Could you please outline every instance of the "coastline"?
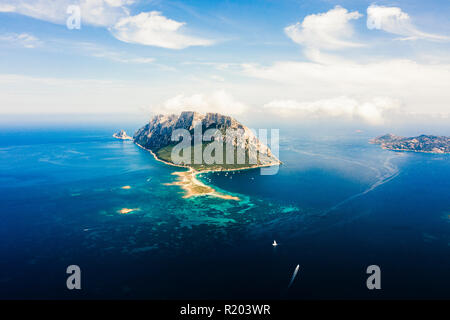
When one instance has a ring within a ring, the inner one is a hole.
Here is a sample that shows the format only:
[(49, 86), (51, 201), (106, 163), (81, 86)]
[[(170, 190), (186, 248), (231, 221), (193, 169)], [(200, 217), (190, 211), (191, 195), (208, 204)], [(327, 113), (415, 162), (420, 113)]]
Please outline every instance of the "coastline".
[(406, 152), (424, 153), (430, 154), (441, 155), (449, 155), (450, 153), (446, 152), (438, 152), (426, 151), (403, 149), (396, 149), (383, 146), (381, 146), (382, 149), (391, 151)]
[(276, 165), (281, 165), (282, 163), (280, 160), (278, 163), (274, 163), (262, 165), (256, 165), (248, 167), (239, 168), (227, 169), (214, 169), (200, 170), (196, 170), (186, 165), (181, 165), (175, 164), (171, 162), (166, 161), (159, 158), (157, 156), (152, 150), (146, 148), (139, 144), (135, 142), (134, 142), (136, 145), (145, 150), (151, 153), (156, 160), (172, 166), (185, 168), (194, 170), (196, 174), (212, 172), (227, 172), (245, 170), (255, 169), (259, 168), (268, 167)]
[(192, 168), (187, 171), (183, 172), (175, 172), (171, 174), (178, 176), (178, 181), (171, 183), (164, 184), (169, 186), (174, 185), (179, 186), (187, 192), (182, 198), (190, 198), (190, 197), (207, 195), (216, 197), (228, 200), (233, 200), (240, 201), (240, 198), (238, 197), (220, 193), (210, 186), (206, 185), (195, 177), (201, 172), (196, 171)]
[(178, 165), (161, 159), (157, 157), (157, 155), (151, 150), (144, 147), (136, 142), (133, 143), (135, 144), (139, 147), (146, 151), (150, 152), (155, 159), (156, 160), (171, 166), (180, 167), (184, 168), (191, 169), (190, 167), (183, 165)]
[(417, 150), (403, 149), (399, 149), (391, 148), (381, 144), (370, 141), (369, 142), (370, 144), (379, 145), (381, 149), (385, 150), (401, 152), (407, 152), (422, 153), (440, 155), (450, 155), (450, 152), (441, 152), (425, 151)]
[(234, 200), (238, 201), (241, 200), (237, 197), (220, 193), (210, 186), (206, 185), (195, 177), (199, 174), (214, 172), (226, 172), (255, 169), (283, 164), (281, 162), (263, 165), (256, 165), (249, 167), (229, 169), (219, 169), (196, 170), (186, 165), (179, 165), (161, 159), (151, 150), (144, 147), (135, 141), (134, 143), (139, 147), (151, 153), (156, 160), (168, 165), (188, 169), (187, 171), (171, 173), (178, 176), (178, 181), (176, 182), (164, 184), (167, 185), (175, 185), (179, 186), (186, 191), (186, 195), (182, 198), (191, 198), (189, 197), (208, 195), (229, 200)]

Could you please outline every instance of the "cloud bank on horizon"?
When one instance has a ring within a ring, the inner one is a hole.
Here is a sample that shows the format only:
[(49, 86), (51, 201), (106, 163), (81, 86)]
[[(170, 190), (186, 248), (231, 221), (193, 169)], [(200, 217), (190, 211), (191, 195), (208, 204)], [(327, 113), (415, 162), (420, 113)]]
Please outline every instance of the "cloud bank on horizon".
[(218, 90), (220, 91), (215, 91), (210, 94), (203, 94), (199, 93), (191, 95), (180, 94), (168, 99), (161, 104), (150, 106), (148, 111), (155, 113), (171, 113), (178, 114), (183, 111), (190, 110), (196, 111), (204, 114), (210, 112), (214, 112), (236, 116), (242, 114), (248, 110), (248, 106), (243, 103), (238, 101), (232, 96), (224, 90)]
[[(407, 118), (409, 114), (440, 115), (448, 117), (450, 96), (450, 70), (448, 24), (437, 32), (424, 30), (423, 23), (419, 28), (416, 17), (405, 11), (398, 2), (393, 6), (367, 3), (365, 7), (347, 8), (338, 5), (327, 9), (306, 14), (299, 11), (293, 15), (289, 10), (267, 22), (264, 14), (255, 9), (251, 21), (259, 32), (255, 34), (247, 21), (240, 22), (242, 9), (238, 3), (230, 11), (201, 7), (192, 7), (179, 3), (173, 7), (131, 0), (80, 0), (83, 27), (76, 36), (87, 39), (71, 45), (70, 54), (79, 54), (83, 61), (87, 59), (92, 71), (83, 73), (83, 65), (75, 71), (68, 68), (70, 76), (57, 76), (44, 70), (31, 74), (17, 72), (11, 67), (0, 75), (2, 107), (0, 113), (67, 112), (151, 112), (155, 113), (176, 112), (187, 109), (203, 112), (220, 112), (234, 115), (258, 113), (292, 120), (330, 118), (356, 120), (372, 125), (380, 125), (400, 114)], [(73, 4), (71, 0), (51, 1), (0, 0), (0, 14), (10, 19), (22, 16), (51, 23), (36, 34), (24, 24), (22, 30), (10, 30), (4, 25), (5, 34), (0, 34), (0, 45), (12, 50), (25, 50), (30, 58), (39, 60), (42, 54), (61, 50), (61, 43), (70, 41), (71, 33), (63, 41), (51, 33), (51, 28), (60, 33), (65, 26), (68, 5)], [(189, 25), (196, 25), (196, 31), (212, 26), (221, 31), (220, 39), (231, 39), (224, 42), (214, 37), (193, 35)], [(115, 38), (115, 43), (98, 34), (98, 29)], [(115, 64), (100, 69), (99, 60)], [(289, 23), (286, 16), (297, 17), (296, 21)], [(11, 61), (19, 66), (21, 61), (11, 56)], [(256, 44), (251, 44), (247, 37), (257, 38)], [(149, 66), (144, 69), (133, 68), (132, 65)], [(278, 41), (267, 41), (269, 34)], [(283, 55), (277, 42), (282, 44)], [(203, 14), (208, 9), (210, 17)]]
[(361, 121), (373, 125), (379, 125), (384, 124), (386, 118), (391, 113), (398, 113), (401, 106), (400, 102), (389, 98), (381, 97), (377, 97), (367, 101), (362, 101), (344, 96), (334, 98), (308, 102), (299, 102), (295, 100), (275, 100), (268, 103), (263, 106), (265, 111), (273, 115), (279, 115), (285, 118), (291, 118), (294, 116), (301, 118), (314, 119), (320, 119), (321, 117), (332, 118), (338, 118), (346, 120), (354, 120)]

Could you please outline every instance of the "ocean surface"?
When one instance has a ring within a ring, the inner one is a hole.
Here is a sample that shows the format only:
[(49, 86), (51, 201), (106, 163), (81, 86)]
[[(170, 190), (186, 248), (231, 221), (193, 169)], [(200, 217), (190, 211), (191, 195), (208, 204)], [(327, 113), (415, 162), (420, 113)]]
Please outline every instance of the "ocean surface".
[[(176, 180), (172, 173), (180, 169), (156, 161), (151, 154), (127, 141), (115, 140), (111, 135), (118, 128), (25, 130), (10, 128), (0, 130), (0, 299), (23, 299), (128, 298), (132, 299), (263, 298), (285, 299), (346, 298), (450, 298), (450, 156), (386, 151), (368, 143), (369, 135), (362, 133), (308, 136), (280, 131), (280, 159), (284, 162), (276, 175), (263, 176), (258, 169), (229, 173), (206, 173), (199, 178), (223, 193), (239, 196), (240, 201), (225, 200), (208, 196), (182, 199), (184, 192), (177, 186), (163, 185)], [(66, 289), (66, 267), (74, 264), (81, 267), (82, 290)], [(381, 290), (368, 290), (366, 269), (370, 264), (381, 267)], [(296, 265), (300, 266), (297, 277), (288, 289), (288, 285)], [(126, 215), (118, 212), (124, 208), (135, 209)], [(272, 246), (273, 239), (279, 243), (277, 247)]]

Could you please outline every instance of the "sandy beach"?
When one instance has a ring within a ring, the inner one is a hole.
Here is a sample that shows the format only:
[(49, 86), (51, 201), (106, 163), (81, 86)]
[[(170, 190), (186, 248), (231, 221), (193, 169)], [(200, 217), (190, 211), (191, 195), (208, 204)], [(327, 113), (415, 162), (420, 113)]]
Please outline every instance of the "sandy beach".
[(138, 208), (123, 208), (117, 212), (121, 214), (126, 214), (130, 213), (134, 211), (138, 211), (140, 209)]
[(240, 198), (233, 196), (220, 193), (211, 187), (204, 184), (195, 177), (201, 172), (190, 169), (188, 171), (180, 172), (176, 172), (172, 173), (178, 177), (176, 182), (164, 184), (167, 185), (174, 185), (179, 186), (187, 192), (182, 198), (189, 198), (195, 196), (208, 195), (228, 200), (235, 200), (239, 202)]

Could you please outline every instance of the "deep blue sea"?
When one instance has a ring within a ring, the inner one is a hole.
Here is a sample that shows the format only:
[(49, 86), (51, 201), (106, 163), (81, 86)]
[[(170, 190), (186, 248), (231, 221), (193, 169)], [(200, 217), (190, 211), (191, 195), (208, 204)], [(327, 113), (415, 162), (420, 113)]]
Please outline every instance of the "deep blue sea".
[[(203, 174), (201, 180), (223, 192), (238, 196), (241, 201), (225, 200), (207, 196), (185, 199), (179, 186), (165, 186), (176, 179), (170, 174), (180, 169), (157, 162), (149, 153), (130, 142), (115, 140), (111, 135), (117, 128), (94, 129), (79, 128), (28, 130), (10, 128), (0, 130), (0, 298), (42, 299), (101, 298), (171, 299), (188, 298), (265, 298), (302, 299), (325, 298), (450, 298), (450, 156), (386, 151), (368, 143), (369, 135), (362, 133), (310, 136), (280, 132), (280, 158), (283, 162), (277, 175), (261, 176), (258, 168), (227, 175), (214, 173)], [(73, 264), (80, 266), (82, 273), (82, 290), (66, 289), (66, 267)], [(366, 268), (374, 264), (381, 267), (381, 290), (368, 290)], [(300, 265), (299, 273), (289, 289), (288, 285), (296, 265)], [(119, 214), (122, 208), (136, 209), (129, 214)], [(274, 239), (280, 244), (276, 248), (271, 245)]]

